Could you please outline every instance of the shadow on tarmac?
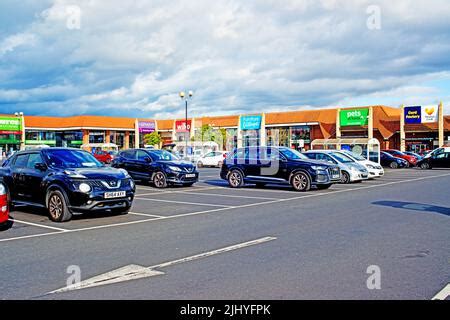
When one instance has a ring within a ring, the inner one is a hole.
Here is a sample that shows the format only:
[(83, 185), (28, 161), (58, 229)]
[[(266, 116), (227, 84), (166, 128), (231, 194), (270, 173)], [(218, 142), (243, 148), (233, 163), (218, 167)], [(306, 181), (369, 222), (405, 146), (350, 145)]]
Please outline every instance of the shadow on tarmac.
[(409, 202), (395, 201), (375, 201), (377, 202), (372, 202), (372, 204), (383, 206), (387, 206), (395, 208), (413, 210), (418, 211), (435, 213), (442, 214), (448, 216), (450, 216), (450, 208), (444, 207), (425, 204)]

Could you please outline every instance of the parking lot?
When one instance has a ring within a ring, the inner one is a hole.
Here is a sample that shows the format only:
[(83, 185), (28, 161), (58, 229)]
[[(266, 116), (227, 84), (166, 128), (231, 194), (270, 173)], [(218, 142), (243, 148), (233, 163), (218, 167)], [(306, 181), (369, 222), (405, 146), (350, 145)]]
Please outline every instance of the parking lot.
[[(243, 244), (243, 250), (239, 247), (229, 249), (254, 254), (255, 260), (243, 262), (231, 253), (217, 254), (221, 256), (231, 255), (231, 264), (241, 263), (239, 274), (227, 275), (220, 257), (204, 258), (203, 263), (209, 271), (184, 266), (190, 274), (184, 281), (181, 276), (164, 283), (163, 276), (155, 280), (145, 279), (59, 294), (58, 298), (83, 298), (96, 297), (117, 298), (117, 288), (124, 286), (130, 289), (129, 298), (325, 298), (430, 298), (450, 280), (450, 253), (448, 193), (450, 174), (449, 170), (388, 169), (383, 178), (347, 185), (337, 184), (326, 190), (314, 190), (304, 193), (295, 192), (290, 187), (268, 186), (261, 188), (249, 185), (239, 189), (229, 188), (227, 182), (220, 179), (217, 168), (201, 168), (200, 182), (191, 187), (174, 187), (161, 190), (145, 184), (138, 184), (133, 207), (128, 215), (97, 214), (76, 216), (71, 221), (59, 224), (51, 222), (44, 211), (28, 207), (18, 207), (11, 215), (11, 227), (0, 233), (0, 245), (8, 258), (2, 257), (4, 268), (0, 285), (0, 298), (50, 298), (56, 295), (45, 295), (48, 291), (64, 287), (67, 276), (65, 266), (72, 264), (80, 265), (85, 275), (94, 276), (133, 263), (145, 266), (202, 253), (217, 255), (214, 250), (236, 244)], [(384, 270), (391, 282), (385, 283), (385, 290), (371, 291), (363, 286), (351, 289), (351, 284), (367, 278), (363, 265), (378, 264), (376, 260), (384, 262), (395, 270), (392, 274)], [(106, 253), (101, 248), (108, 244), (117, 250), (101, 261), (92, 262)], [(260, 283), (252, 270), (267, 265), (259, 276), (266, 275), (268, 282)], [(323, 283), (334, 274), (342, 274), (335, 285)], [(302, 273), (301, 278), (282, 276), (292, 269)], [(44, 268), (43, 275), (29, 276), (30, 269)], [(165, 289), (156, 291), (148, 288), (149, 280)], [(254, 244), (245, 241), (264, 239)], [(403, 215), (401, 211), (409, 211), (411, 215)], [(261, 253), (264, 247), (271, 254)], [(289, 289), (281, 284), (293, 284)], [(279, 269), (281, 274), (275, 273), (273, 268)], [(403, 282), (412, 275), (411, 282)], [(20, 277), (19, 285), (13, 280)], [(30, 291), (22, 286), (26, 282)], [(192, 275), (195, 284), (189, 283)], [(405, 274), (398, 266), (399, 260)], [(342, 249), (343, 255), (335, 256)], [(394, 240), (396, 249), (390, 246)], [(28, 265), (18, 267), (22, 262)], [(326, 264), (330, 270), (323, 269)]]

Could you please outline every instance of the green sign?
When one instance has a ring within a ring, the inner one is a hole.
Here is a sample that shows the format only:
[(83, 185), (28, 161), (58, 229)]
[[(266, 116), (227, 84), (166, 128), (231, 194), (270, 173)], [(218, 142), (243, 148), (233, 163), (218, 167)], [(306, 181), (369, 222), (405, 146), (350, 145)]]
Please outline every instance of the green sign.
[(17, 132), (21, 132), (22, 128), (21, 123), (21, 119), (16, 117), (0, 117), (0, 131)]
[(0, 144), (20, 144), (21, 141), (18, 139), (10, 138), (12, 139), (0, 139)]
[(56, 140), (26, 140), (25, 143), (27, 145), (56, 145)]
[(343, 126), (363, 126), (368, 125), (368, 121), (369, 109), (367, 108), (365, 109), (355, 109), (341, 110), (340, 113), (340, 125)]

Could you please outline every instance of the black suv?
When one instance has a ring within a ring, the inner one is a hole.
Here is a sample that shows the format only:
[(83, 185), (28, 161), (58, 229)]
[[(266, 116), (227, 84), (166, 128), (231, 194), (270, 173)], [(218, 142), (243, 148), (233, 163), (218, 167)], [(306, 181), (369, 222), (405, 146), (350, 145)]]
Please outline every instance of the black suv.
[(142, 149), (129, 149), (119, 153), (119, 156), (114, 159), (112, 163), (113, 167), (126, 169), (132, 177), (137, 180), (152, 182), (156, 188), (164, 188), (171, 184), (175, 184), (187, 186), (191, 186), (198, 181), (198, 172), (195, 166), (190, 162), (181, 160), (173, 154), (164, 150)]
[(51, 220), (58, 222), (70, 220), (73, 214), (94, 211), (109, 211), (119, 214), (127, 214), (132, 204), (135, 190), (134, 182), (125, 170), (119, 170), (105, 166), (94, 158), (90, 153), (78, 149), (60, 148), (47, 148), (35, 150), (18, 152), (7, 160), (0, 169), (0, 178), (8, 187), (8, 199), (11, 204), (25, 204), (47, 208)]
[(270, 183), (281, 184), (289, 183), (296, 191), (308, 191), (313, 185), (320, 189), (327, 189), (334, 183), (340, 183), (340, 171), (339, 167), (325, 162), (312, 160), (295, 150), (284, 147), (247, 147), (240, 148), (228, 155), (223, 164), (220, 172), (221, 178), (227, 180), (232, 188), (242, 187), (245, 182), (254, 183), (258, 186), (263, 186)]

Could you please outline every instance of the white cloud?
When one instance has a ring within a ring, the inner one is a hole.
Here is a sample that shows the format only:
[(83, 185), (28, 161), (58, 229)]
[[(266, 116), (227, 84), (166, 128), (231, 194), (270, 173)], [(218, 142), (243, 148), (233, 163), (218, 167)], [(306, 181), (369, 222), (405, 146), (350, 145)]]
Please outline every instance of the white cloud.
[[(72, 6), (74, 1), (56, 0), (46, 8), (35, 6), (35, 12), (25, 11), (0, 4), (0, 10), (11, 10), (10, 15), (34, 15), (34, 20), (27, 18), (9, 34), (0, 36), (0, 112), (13, 112), (19, 109), (29, 113), (63, 114), (92, 113), (162, 117), (181, 116), (184, 110), (176, 92), (192, 89), (196, 92), (189, 109), (192, 114), (218, 114), (293, 109), (302, 106), (315, 107), (343, 104), (397, 104), (402, 101), (423, 100), (450, 97), (450, 67), (450, 4), (447, 0), (413, 1), (376, 1), (381, 8), (382, 30), (373, 31), (366, 28), (366, 9), (373, 1), (299, 0), (246, 2), (229, 0), (207, 1), (153, 1), (137, 0), (132, 2), (91, 0), (77, 1), (81, 15), (80, 30), (67, 29), (67, 6)], [(438, 85), (428, 83), (433, 77), (440, 77), (442, 83)]]

